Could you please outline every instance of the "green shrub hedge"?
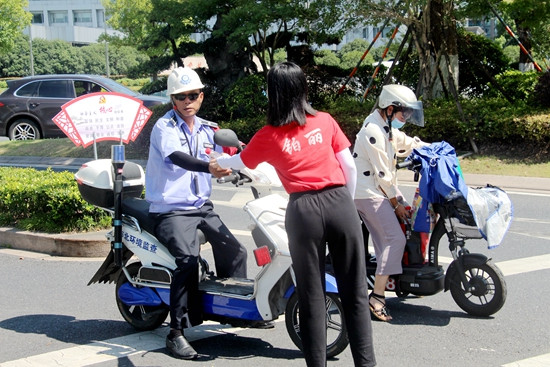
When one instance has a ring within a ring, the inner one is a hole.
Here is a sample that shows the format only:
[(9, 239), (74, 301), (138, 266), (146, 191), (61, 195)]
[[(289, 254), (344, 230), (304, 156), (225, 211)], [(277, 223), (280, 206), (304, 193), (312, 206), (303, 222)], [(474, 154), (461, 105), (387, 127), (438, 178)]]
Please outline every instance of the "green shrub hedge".
[[(446, 140), (458, 150), (471, 150), (470, 139), (473, 139), (480, 148), (485, 145), (516, 146), (538, 145), (542, 147), (547, 146), (550, 142), (550, 109), (532, 106), (526, 101), (517, 101), (512, 104), (502, 97), (464, 99), (460, 101), (466, 120), (462, 119), (455, 102), (441, 99), (424, 103), (425, 127), (417, 127), (407, 123), (402, 130), (410, 135), (415, 135), (428, 142)], [(375, 102), (368, 100), (362, 102), (356, 97), (342, 96), (322, 105), (312, 105), (316, 109), (328, 112), (333, 116), (352, 143), (364, 120), (371, 112)], [(232, 120), (217, 120), (220, 127), (233, 129), (244, 143), (248, 142), (255, 132), (265, 125), (265, 113), (259, 113), (254, 116), (236, 118)], [(153, 114), (135, 142), (131, 143), (133, 151), (140, 151), (141, 159), (146, 159), (148, 153), (150, 133), (154, 123), (172, 107), (168, 104), (153, 108)], [(205, 116), (199, 112), (200, 116), (210, 118), (210, 116)]]
[(503, 98), (481, 98), (460, 101), (466, 120), (461, 119), (454, 101), (447, 101), (443, 100), (431, 102), (424, 107), (426, 126), (422, 128), (410, 125), (404, 126), (404, 131), (411, 135), (416, 135), (427, 141), (447, 141), (458, 149), (470, 149), (469, 138), (473, 139), (478, 146), (489, 145), (514, 146), (547, 145), (550, 141), (550, 109), (536, 109), (525, 102), (517, 102), (511, 104)]
[(0, 167), (0, 226), (12, 226), (25, 230), (52, 233), (90, 231), (109, 227), (111, 223), (111, 217), (101, 210), (85, 202), (81, 197), (73, 174), (69, 172), (55, 172), (50, 169), (43, 171), (27, 168)]

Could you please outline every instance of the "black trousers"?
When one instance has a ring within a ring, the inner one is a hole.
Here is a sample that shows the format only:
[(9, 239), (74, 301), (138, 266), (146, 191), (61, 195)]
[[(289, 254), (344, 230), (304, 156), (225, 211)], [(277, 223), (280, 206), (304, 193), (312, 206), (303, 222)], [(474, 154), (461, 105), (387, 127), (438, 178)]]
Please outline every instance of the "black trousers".
[(331, 255), (340, 298), (344, 309), (344, 316), (355, 366), (376, 366), (373, 344), (371, 321), (367, 291), (365, 255), (360, 221), (353, 201), (346, 187), (330, 187), (322, 190), (291, 194), (286, 213), (285, 223), (287, 231), (291, 256), (296, 278), (300, 309), (300, 331), (307, 366), (326, 367), (326, 320), (325, 297), (325, 261), (327, 243)]
[(197, 229), (202, 230), (212, 247), (217, 277), (237, 277), (246, 278), (246, 272), (247, 252), (243, 245), (233, 236), (217, 214), (213, 210), (213, 205), (211, 201), (207, 201), (201, 209), (176, 211), (155, 215), (156, 224), (155, 233), (158, 240), (165, 245), (174, 257), (177, 265), (170, 289), (170, 328), (181, 330), (202, 323), (202, 308), (201, 301), (198, 291), (198, 259), (200, 246), (197, 235)]

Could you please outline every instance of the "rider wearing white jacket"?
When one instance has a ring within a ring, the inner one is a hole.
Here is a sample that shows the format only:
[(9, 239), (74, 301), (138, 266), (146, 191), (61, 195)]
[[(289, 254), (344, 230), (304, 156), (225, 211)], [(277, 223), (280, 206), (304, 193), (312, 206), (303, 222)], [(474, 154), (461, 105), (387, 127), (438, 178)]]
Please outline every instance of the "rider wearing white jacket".
[(423, 115), (422, 104), (408, 87), (398, 85), (385, 85), (380, 96), (377, 109), (367, 117), (357, 136), (354, 149), (354, 156), (357, 169), (357, 183), (355, 197), (356, 207), (372, 238), (377, 260), (377, 265), (374, 289), (369, 298), (369, 306), (374, 316), (383, 321), (390, 321), (391, 317), (385, 305), (384, 293), (389, 276), (402, 273), (401, 262), (406, 240), (399, 221), (407, 220), (411, 214), (404, 208), (402, 195), (398, 187), (396, 171), (397, 156), (404, 157), (410, 154), (414, 148), (420, 147), (426, 144), (416, 137), (409, 137), (398, 129), (407, 121), (423, 126)]

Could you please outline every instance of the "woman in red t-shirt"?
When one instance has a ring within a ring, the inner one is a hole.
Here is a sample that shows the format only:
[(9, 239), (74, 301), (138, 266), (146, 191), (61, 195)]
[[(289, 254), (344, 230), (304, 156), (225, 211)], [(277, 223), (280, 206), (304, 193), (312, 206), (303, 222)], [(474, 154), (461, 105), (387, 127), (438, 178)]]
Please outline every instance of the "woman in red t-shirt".
[(300, 332), (307, 366), (326, 366), (326, 317), (324, 280), (327, 243), (331, 256), (343, 309), (355, 366), (372, 366), (376, 365), (373, 347), (371, 322), (367, 296), (366, 269), (361, 226), (353, 200), (356, 178), (356, 168), (349, 148), (351, 144), (330, 114), (315, 111), (307, 102), (307, 84), (305, 75), (299, 66), (288, 61), (273, 66), (267, 77), (269, 102), (268, 107), (267, 125), (255, 134), (244, 150), (239, 155), (217, 158), (220, 167), (239, 169), (246, 167), (253, 168), (265, 161), (274, 166), (285, 189), (290, 194), (285, 221), (300, 307)]

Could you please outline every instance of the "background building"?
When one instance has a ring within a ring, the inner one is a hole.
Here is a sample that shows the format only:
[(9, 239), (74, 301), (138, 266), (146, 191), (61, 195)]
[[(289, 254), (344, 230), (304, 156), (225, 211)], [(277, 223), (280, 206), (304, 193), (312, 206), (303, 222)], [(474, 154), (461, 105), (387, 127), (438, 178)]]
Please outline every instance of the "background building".
[[(28, 10), (33, 15), (31, 27), (25, 29), (24, 33), (28, 35), (29, 31), (32, 38), (41, 38), (49, 40), (63, 40), (76, 45), (84, 45), (98, 42), (98, 37), (104, 33), (111, 35), (122, 35), (122, 33), (112, 29), (105, 22), (105, 10), (100, 0), (29, 0)], [(318, 48), (336, 51), (346, 44), (356, 39), (363, 39), (370, 43), (374, 38), (380, 29), (379, 26), (365, 25), (348, 31), (338, 45), (323, 45)], [(483, 34), (492, 39), (495, 39), (495, 19), (491, 18), (487, 20), (466, 20), (466, 26), (469, 31), (479, 34)], [(389, 35), (396, 25), (388, 25), (373, 46), (375, 47), (386, 46), (389, 40)], [(208, 37), (208, 33), (197, 33), (190, 36), (198, 42), (204, 41)], [(198, 67), (204, 66), (202, 60), (193, 60), (186, 61), (189, 66)], [(395, 43), (401, 40), (407, 28), (401, 25)]]
[[(74, 45), (83, 45), (97, 42), (99, 36), (105, 32), (112, 35), (121, 33), (112, 29), (105, 23), (105, 10), (101, 3), (101, 0), (29, 0), (29, 5), (28, 10), (33, 16), (30, 28), (30, 34), (32, 38), (41, 38), (49, 40), (63, 40), (71, 43)], [(24, 33), (29, 34), (29, 28), (27, 28)]]

